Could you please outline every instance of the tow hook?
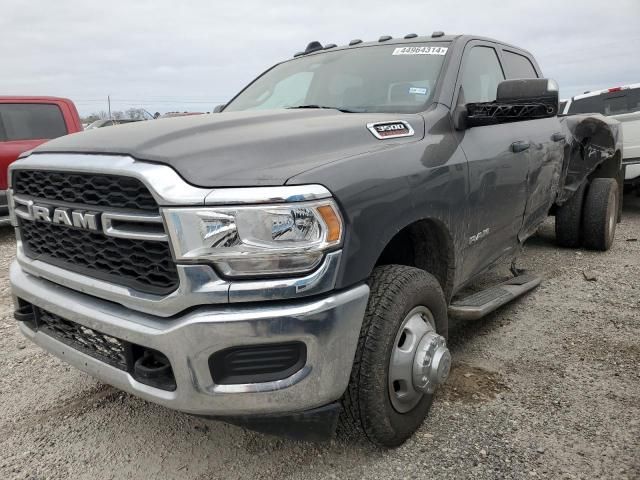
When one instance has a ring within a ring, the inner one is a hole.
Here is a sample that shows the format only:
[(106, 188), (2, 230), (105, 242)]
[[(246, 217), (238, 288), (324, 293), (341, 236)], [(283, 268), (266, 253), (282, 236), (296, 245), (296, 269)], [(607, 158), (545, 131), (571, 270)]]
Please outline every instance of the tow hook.
[(147, 348), (139, 359), (134, 362), (133, 376), (141, 383), (166, 390), (175, 390), (176, 387), (175, 378), (173, 374), (171, 365), (167, 357), (161, 353)]

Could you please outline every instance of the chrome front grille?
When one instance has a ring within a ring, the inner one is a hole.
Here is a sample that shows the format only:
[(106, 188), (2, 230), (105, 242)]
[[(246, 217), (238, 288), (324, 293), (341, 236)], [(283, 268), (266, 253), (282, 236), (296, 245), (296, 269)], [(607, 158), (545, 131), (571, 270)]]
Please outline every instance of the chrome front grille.
[(34, 170), (16, 170), (13, 175), (12, 187), (22, 247), (26, 256), (61, 268), (149, 294), (166, 295), (179, 287), (179, 278), (155, 200), (144, 184), (135, 178), (113, 175)]

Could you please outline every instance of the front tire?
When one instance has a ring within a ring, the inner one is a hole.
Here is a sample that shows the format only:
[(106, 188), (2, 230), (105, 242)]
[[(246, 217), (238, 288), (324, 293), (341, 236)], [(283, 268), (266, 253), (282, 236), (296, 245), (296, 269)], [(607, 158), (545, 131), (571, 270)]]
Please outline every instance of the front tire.
[[(437, 280), (431, 274), (416, 268), (398, 265), (386, 265), (375, 268), (368, 282), (371, 290), (354, 361), (349, 385), (342, 399), (343, 408), (339, 423), (339, 433), (349, 436), (356, 435), (363, 436), (376, 445), (387, 447), (395, 447), (406, 441), (422, 423), (432, 404), (434, 394), (417, 392), (406, 382), (395, 391), (394, 381), (390, 374), (393, 369), (393, 360), (398, 353), (399, 342), (407, 342), (411, 334), (420, 335), (426, 332), (434, 338), (439, 337), (442, 346), (447, 335), (447, 307), (443, 292)], [(402, 388), (412, 397), (403, 403), (403, 398)], [(443, 364), (446, 369), (441, 380), (447, 376), (449, 364)], [(424, 318), (425, 324), (420, 326), (420, 318)], [(412, 377), (399, 373), (406, 379)], [(410, 320), (412, 327), (407, 327)]]
[(583, 241), (584, 245), (587, 249), (604, 251), (609, 250), (613, 242), (618, 216), (619, 194), (618, 182), (614, 179), (610, 178), (596, 178), (591, 183), (588, 189), (583, 210)]

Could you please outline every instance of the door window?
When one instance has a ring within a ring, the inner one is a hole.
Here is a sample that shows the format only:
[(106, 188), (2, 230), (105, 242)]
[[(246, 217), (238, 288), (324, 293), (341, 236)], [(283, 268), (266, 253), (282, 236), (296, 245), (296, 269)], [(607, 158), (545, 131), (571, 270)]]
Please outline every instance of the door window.
[(465, 60), (461, 83), (464, 91), (465, 101), (469, 103), (494, 101), (496, 99), (497, 87), (505, 78), (496, 53), (493, 48), (481, 46), (476, 46), (471, 49)]
[(509, 79), (524, 79), (539, 78), (532, 64), (528, 58), (522, 55), (512, 52), (504, 50), (503, 55), (504, 64), (507, 75)]

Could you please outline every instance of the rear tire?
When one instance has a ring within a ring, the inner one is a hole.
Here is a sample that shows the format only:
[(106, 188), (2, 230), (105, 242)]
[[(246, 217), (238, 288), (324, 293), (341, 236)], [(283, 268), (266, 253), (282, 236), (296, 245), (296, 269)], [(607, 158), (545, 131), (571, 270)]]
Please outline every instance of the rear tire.
[(591, 182), (586, 195), (583, 214), (583, 239), (584, 245), (587, 249), (605, 251), (610, 248), (613, 242), (618, 215), (619, 195), (618, 183), (615, 179), (609, 178), (596, 178)]
[(575, 248), (580, 246), (582, 239), (582, 227), (583, 207), (586, 187), (586, 183), (582, 183), (568, 201), (557, 209), (555, 217), (555, 225), (556, 241), (560, 247)]
[(385, 447), (397, 447), (407, 440), (422, 423), (430, 409), (433, 399), (433, 394), (422, 394), (422, 398), (416, 398), (416, 404), (408, 411), (401, 413), (393, 406), (390, 396), (389, 368), (391, 356), (396, 344), (396, 340), (407, 317), (418, 306), (426, 307), (431, 314), (437, 333), (446, 338), (447, 332), (447, 305), (440, 284), (431, 274), (416, 268), (398, 265), (384, 265), (376, 268), (368, 281), (371, 291), (361, 330), (349, 384), (342, 400), (343, 407), (338, 426), (338, 433), (343, 436), (365, 438), (377, 445)]

